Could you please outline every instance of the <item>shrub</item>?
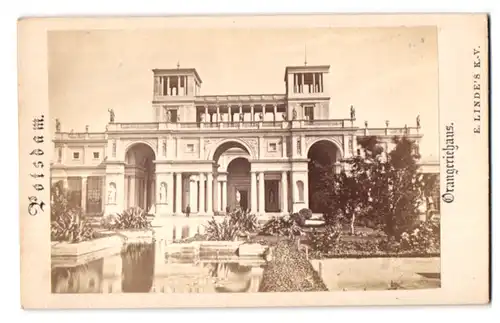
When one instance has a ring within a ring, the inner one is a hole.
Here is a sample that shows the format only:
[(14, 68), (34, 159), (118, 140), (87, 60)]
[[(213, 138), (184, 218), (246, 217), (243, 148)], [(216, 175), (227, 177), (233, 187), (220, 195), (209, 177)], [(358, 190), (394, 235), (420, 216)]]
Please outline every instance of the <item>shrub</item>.
[(74, 243), (91, 240), (91, 239), (95, 238), (95, 234), (94, 230), (86, 219), (82, 219), (81, 215), (70, 212), (69, 213), (63, 214), (57, 217), (57, 220), (51, 222), (51, 241)]
[(246, 234), (254, 232), (258, 229), (258, 220), (256, 215), (241, 209), (237, 209), (229, 214), (229, 220), (230, 224), (236, 226), (240, 234)]
[(233, 241), (237, 239), (239, 232), (239, 230), (237, 226), (231, 222), (229, 218), (225, 217), (222, 222), (218, 222), (213, 216), (212, 218), (205, 227), (206, 229), (206, 235), (208, 240), (213, 241)]
[(303, 209), (299, 210), (299, 215), (300, 215), (307, 220), (311, 219), (313, 214), (311, 209), (305, 208), (301, 208)]
[(219, 222), (212, 218), (205, 227), (208, 240), (231, 241), (235, 240), (240, 235), (247, 235), (258, 230), (258, 220), (255, 215), (241, 209), (237, 209), (224, 218), (222, 222)]
[(124, 211), (120, 214), (117, 214), (109, 216), (103, 219), (103, 224), (110, 230), (117, 230), (140, 229), (147, 229), (151, 227), (151, 221), (147, 217), (147, 213), (139, 207), (132, 207)]
[(327, 225), (324, 231), (318, 231), (314, 229), (307, 234), (307, 240), (310, 248), (315, 252), (324, 253), (328, 253), (339, 245), (340, 240), (342, 236), (342, 229), (340, 225)]
[(411, 251), (431, 253), (438, 253), (440, 250), (440, 226), (439, 222), (431, 221), (425, 221), (409, 232), (405, 232), (402, 234), (400, 242), (401, 250), (406, 251)]
[(292, 239), (296, 236), (303, 234), (303, 229), (300, 227), (305, 223), (305, 219), (301, 217), (298, 213), (295, 213), (290, 216), (278, 217), (273, 217), (262, 227), (261, 234), (280, 236), (288, 237), (288, 238)]
[(53, 185), (51, 191), (51, 241), (74, 243), (90, 240), (95, 238), (95, 232), (88, 221), (82, 216), (82, 210), (73, 203), (70, 202), (70, 198), (71, 194), (63, 187), (62, 182), (60, 182)]

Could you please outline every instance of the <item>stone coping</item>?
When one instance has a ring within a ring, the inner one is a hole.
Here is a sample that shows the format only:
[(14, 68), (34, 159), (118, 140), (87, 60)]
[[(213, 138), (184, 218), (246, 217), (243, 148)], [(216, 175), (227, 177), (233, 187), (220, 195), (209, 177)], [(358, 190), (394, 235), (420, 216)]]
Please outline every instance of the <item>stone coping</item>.
[(110, 252), (114, 252), (119, 253), (124, 243), (124, 241), (122, 237), (116, 235), (112, 235), (78, 243), (56, 242), (51, 242), (51, 256), (52, 260), (70, 260), (73, 258), (81, 258), (83, 257), (87, 259), (98, 253), (101, 253), (106, 250)]
[[(77, 243), (59, 242), (51, 242), (51, 256), (53, 263), (57, 263), (61, 262), (68, 263), (79, 263), (97, 258), (107, 255), (119, 253), (125, 243), (153, 243), (153, 230), (118, 230), (116, 231), (100, 231), (97, 238), (92, 240)], [(82, 258), (80, 259), (72, 259), (74, 258)]]
[(167, 244), (165, 248), (165, 252), (167, 256), (187, 254), (201, 255), (215, 255), (219, 254), (228, 255), (226, 254), (237, 255), (247, 257), (257, 256), (258, 257), (262, 256), (268, 247), (257, 243), (248, 243), (244, 241), (195, 241), (188, 243), (179, 243)]

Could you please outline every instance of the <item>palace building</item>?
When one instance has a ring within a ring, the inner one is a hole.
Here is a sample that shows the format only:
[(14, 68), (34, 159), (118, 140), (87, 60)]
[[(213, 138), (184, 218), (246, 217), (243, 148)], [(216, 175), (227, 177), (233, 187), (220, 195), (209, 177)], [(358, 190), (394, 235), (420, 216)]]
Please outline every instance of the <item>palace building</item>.
[(389, 146), (394, 135), (405, 135), (418, 142), (421, 138), (419, 120), (415, 126), (372, 128), (354, 126), (355, 112), (353, 107), (331, 108), (328, 87), (329, 66), (286, 66), (284, 76), (285, 94), (219, 95), (201, 95), (202, 79), (194, 68), (156, 69), (152, 70), (153, 86), (152, 106), (154, 119), (149, 122), (117, 122), (114, 110), (109, 110), (110, 118), (104, 132), (61, 132), (61, 123), (57, 121), (54, 143), (55, 153), (51, 168), (52, 183), (61, 181), (74, 195), (86, 214), (96, 215), (119, 212), (128, 207), (139, 206), (160, 217), (184, 214), (188, 206), (192, 215), (209, 216), (240, 206), (260, 215), (267, 213), (287, 213), (309, 207), (315, 212), (315, 206), (310, 203), (314, 192), (310, 185), (309, 162), (316, 158), (327, 158), (341, 169), (344, 159), (360, 153), (357, 141), (360, 137), (377, 135)]

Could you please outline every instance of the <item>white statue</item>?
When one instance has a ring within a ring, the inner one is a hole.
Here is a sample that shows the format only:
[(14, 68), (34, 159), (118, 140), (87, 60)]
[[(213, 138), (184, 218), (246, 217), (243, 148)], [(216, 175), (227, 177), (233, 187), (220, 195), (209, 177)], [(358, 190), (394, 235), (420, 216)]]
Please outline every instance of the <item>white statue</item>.
[(116, 200), (116, 187), (114, 183), (110, 183), (108, 193), (108, 204), (114, 204)]
[(236, 201), (239, 203), (241, 199), (241, 195), (238, 189), (236, 192)]
[(162, 182), (161, 184), (160, 191), (160, 202), (162, 203), (166, 203), (167, 190), (166, 183)]

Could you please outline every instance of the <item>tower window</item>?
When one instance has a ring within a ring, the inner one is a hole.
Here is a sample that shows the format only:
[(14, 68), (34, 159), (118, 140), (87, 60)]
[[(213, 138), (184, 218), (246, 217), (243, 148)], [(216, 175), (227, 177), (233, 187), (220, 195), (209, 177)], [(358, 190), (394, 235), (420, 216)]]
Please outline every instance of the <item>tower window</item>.
[(80, 157), (80, 153), (78, 152), (73, 152), (73, 158), (74, 160), (78, 160)]
[(93, 158), (95, 159), (99, 159), (99, 152), (93, 152)]
[(306, 106), (304, 107), (304, 111), (305, 119), (308, 120), (314, 120), (314, 106)]

